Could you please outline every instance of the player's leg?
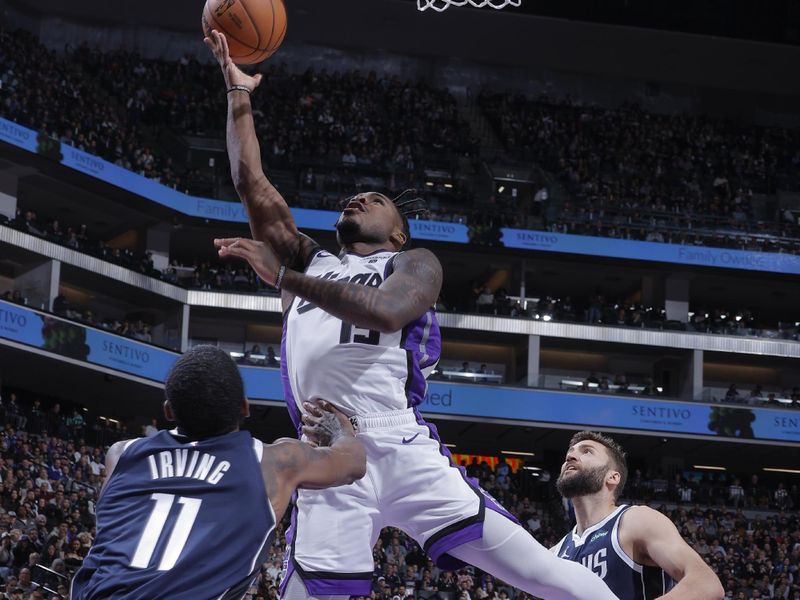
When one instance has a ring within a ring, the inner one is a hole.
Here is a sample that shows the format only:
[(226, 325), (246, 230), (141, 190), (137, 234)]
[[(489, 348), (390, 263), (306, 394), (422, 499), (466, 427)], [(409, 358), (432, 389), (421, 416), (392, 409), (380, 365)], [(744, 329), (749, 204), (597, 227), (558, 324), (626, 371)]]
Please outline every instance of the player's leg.
[(486, 510), (482, 537), (448, 550), (448, 554), (464, 562), (471, 564), (516, 587), (536, 596), (554, 600), (616, 600), (616, 597), (599, 577), (578, 563), (561, 559), (540, 544), (520, 526), (493, 510)]
[(283, 591), (281, 596), (282, 600), (347, 600), (351, 597), (345, 594), (339, 595), (325, 595), (319, 594), (313, 595), (308, 592), (305, 584), (297, 572), (291, 574), (287, 583), (283, 587)]
[(284, 563), (285, 573), (279, 594), (283, 600), (345, 600), (351, 596), (370, 596), (374, 566), (372, 548), (383, 525), (373, 483), (377, 466), (372, 458), (369, 445), (365, 444), (367, 451), (367, 475), (353, 484), (320, 490), (297, 490), (290, 528), (286, 532), (287, 549)]
[(383, 472), (383, 478), (376, 485), (381, 492), (381, 506), (385, 507), (387, 523), (401, 528), (417, 541), (440, 568), (455, 568), (464, 563), (470, 563), (532, 594), (552, 600), (616, 600), (614, 596), (600, 578), (581, 565), (558, 558), (543, 547), (508, 516), (501, 515), (502, 508), (472, 480), (468, 480), (463, 471), (452, 464), (448, 451), (439, 442), (435, 427), (420, 420), (395, 425), (390, 435), (379, 439), (381, 450), (392, 461)]

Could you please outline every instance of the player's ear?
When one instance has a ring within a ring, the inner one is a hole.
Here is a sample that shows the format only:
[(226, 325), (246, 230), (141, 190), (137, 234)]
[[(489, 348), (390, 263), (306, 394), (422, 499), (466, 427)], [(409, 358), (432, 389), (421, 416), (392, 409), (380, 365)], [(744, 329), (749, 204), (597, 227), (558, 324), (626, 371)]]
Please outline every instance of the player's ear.
[(250, 413), (249, 402), (248, 400), (245, 396), (242, 401), (241, 410), (242, 420), (246, 419), (250, 417)]
[(177, 421), (177, 418), (175, 416), (174, 411), (169, 400), (165, 400), (163, 404), (163, 409), (164, 415), (167, 421), (172, 422)]
[(395, 229), (390, 236), (390, 241), (395, 245), (398, 250), (401, 250), (405, 245), (407, 241), (407, 237), (403, 231), (399, 229)]
[(612, 483), (618, 486), (621, 480), (621, 474), (617, 471), (610, 471), (607, 476), (607, 481), (608, 483)]

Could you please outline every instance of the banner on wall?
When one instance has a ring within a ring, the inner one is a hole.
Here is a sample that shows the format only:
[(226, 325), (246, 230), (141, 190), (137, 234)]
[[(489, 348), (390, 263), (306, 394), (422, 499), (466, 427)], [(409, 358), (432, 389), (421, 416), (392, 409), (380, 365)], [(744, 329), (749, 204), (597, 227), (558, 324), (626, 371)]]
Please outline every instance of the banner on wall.
[[(501, 242), (505, 247), (536, 251), (555, 252), (626, 259), (647, 260), (697, 266), (740, 269), (800, 275), (800, 256), (648, 242), (505, 228), (501, 230)], [(102, 159), (10, 121), (0, 118), (0, 140), (53, 159), (68, 167), (191, 217), (238, 223), (248, 223), (246, 212), (240, 203), (190, 196), (134, 173)], [(424, 220), (410, 220), (412, 238), (421, 240), (463, 244), (470, 243), (469, 228), (463, 224)], [(338, 214), (333, 211), (293, 208), (292, 213), (299, 228), (304, 229), (333, 231)]]
[[(701, 435), (714, 435), (726, 438), (800, 442), (800, 412), (787, 410), (722, 406), (629, 397), (603, 396), (553, 391), (481, 385), (454, 384), (432, 380), (420, 410), (429, 414), (560, 424), (582, 427), (604, 427), (654, 432)], [(0, 300), (0, 337), (57, 355), (105, 367), (154, 381), (163, 382), (178, 354)], [(283, 400), (283, 391), (279, 369), (241, 367), (247, 395), (254, 400)]]

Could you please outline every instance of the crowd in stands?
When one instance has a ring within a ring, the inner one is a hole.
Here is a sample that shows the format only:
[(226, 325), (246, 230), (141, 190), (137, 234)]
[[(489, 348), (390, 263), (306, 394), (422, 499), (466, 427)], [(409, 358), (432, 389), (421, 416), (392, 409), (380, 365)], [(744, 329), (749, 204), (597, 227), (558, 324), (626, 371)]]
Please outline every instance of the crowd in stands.
[(728, 121), (687, 114), (663, 115), (648, 113), (634, 105), (611, 109), (588, 105), (572, 99), (529, 98), (519, 95), (485, 92), (478, 99), (509, 152), (514, 158), (531, 160), (551, 174), (570, 193), (558, 216), (544, 225), (551, 231), (683, 244), (717, 246), (776, 252), (799, 253), (797, 223), (772, 215), (756, 215), (752, 196), (798, 186), (797, 169), (800, 164), (800, 131), (746, 126)]
[[(142, 431), (123, 432), (120, 428), (89, 427), (80, 406), (64, 412), (60, 402), (48, 406), (29, 395), (5, 389), (0, 397), (0, 475), (4, 484), (0, 495), (0, 591), (5, 598), (47, 600), (68, 598), (69, 578), (84, 560), (95, 535), (94, 514), (96, 499), (104, 477), (105, 449), (123, 436), (142, 436)], [(798, 485), (776, 479), (765, 483), (756, 475), (712, 474), (689, 471), (668, 476), (634, 467), (622, 500), (653, 504), (670, 517), (686, 540), (719, 574), (728, 598), (790, 600), (800, 598), (800, 523), (797, 516), (800, 499)], [(528, 596), (472, 566), (451, 572), (438, 569), (412, 540), (398, 529), (385, 528), (374, 548), (373, 600), (403, 600), (411, 597), (427, 600), (531, 600)], [(492, 466), (474, 460), (461, 466), (512, 513), (547, 548), (555, 545), (571, 526), (567, 507), (559, 499), (547, 471), (513, 471), (503, 459)], [(279, 526), (273, 547), (247, 597), (251, 600), (275, 599), (282, 574), (286, 519)], [(143, 432), (150, 435), (158, 429), (150, 425)]]
[(724, 396), (713, 397), (712, 401), (751, 406), (769, 406), (777, 408), (791, 408), (800, 409), (800, 385), (790, 389), (784, 389), (780, 391), (771, 391), (764, 388), (761, 384), (757, 384), (748, 392), (739, 390), (737, 384), (732, 383), (725, 392)]
[[(447, 190), (424, 175), (427, 170), (445, 172), (458, 183), (457, 169), (469, 179), (480, 151), (450, 92), (422, 83), (372, 73), (315, 71), (292, 73), (285, 65), (269, 62), (263, 69), (265, 80), (252, 100), (265, 161), (274, 169), (292, 171), (287, 192), (296, 206), (332, 208), (342, 196), (363, 187), (442, 189), (452, 201), (440, 206), (437, 194), (431, 194), (431, 219), (468, 224), (473, 243), (497, 245), (502, 226), (545, 228), (554, 231), (703, 246), (741, 248), (758, 251), (800, 253), (798, 223), (756, 211), (754, 196), (798, 186), (800, 133), (788, 129), (762, 128), (694, 115), (656, 115), (632, 106), (601, 108), (570, 99), (528, 98), (510, 94), (481, 93), (478, 104), (495, 125), (511, 159), (535, 162), (569, 193), (554, 217), (545, 210), (543, 221), (530, 223), (528, 201), (493, 197), (476, 208), (469, 185)], [(208, 181), (209, 176), (173, 160), (159, 141), (167, 134), (223, 138), (225, 100), (218, 68), (189, 56), (173, 61), (144, 59), (129, 51), (104, 52), (82, 45), (58, 53), (45, 49), (31, 33), (2, 31), (0, 100), (4, 117), (40, 131), (40, 152), (52, 139), (67, 143), (177, 189), (207, 196), (219, 188)], [(466, 157), (469, 167), (459, 167), (459, 159)]]
[(106, 330), (112, 333), (148, 343), (153, 343), (152, 332), (152, 326), (139, 319), (133, 321), (124, 319), (98, 317), (88, 308), (77, 307), (71, 304), (64, 295), (58, 295), (53, 302), (53, 313), (71, 320)]
[(523, 306), (518, 297), (511, 297), (504, 286), (494, 290), (490, 287), (473, 281), (468, 291), (459, 294), (452, 305), (441, 296), (436, 306), (439, 311), (464, 311), (472, 313), (550, 321), (574, 322), (654, 329), (664, 329), (728, 335), (770, 337), (796, 340), (800, 334), (796, 321), (783, 321), (773, 322), (745, 307), (739, 307), (734, 310), (724, 307), (691, 306), (685, 321), (667, 319), (665, 309), (646, 305), (640, 302), (605, 296), (602, 290), (596, 290), (587, 297), (575, 301), (569, 296), (542, 295), (528, 298)]

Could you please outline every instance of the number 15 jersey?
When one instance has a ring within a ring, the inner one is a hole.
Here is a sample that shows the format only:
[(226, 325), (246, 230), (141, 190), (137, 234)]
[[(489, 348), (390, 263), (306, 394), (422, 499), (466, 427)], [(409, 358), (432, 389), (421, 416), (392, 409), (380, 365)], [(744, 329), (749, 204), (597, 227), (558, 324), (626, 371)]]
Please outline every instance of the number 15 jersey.
[[(423, 401), (427, 388), (426, 379), (438, 362), (441, 350), (440, 332), (433, 307), (399, 331), (387, 333), (362, 329), (335, 317), (301, 298), (295, 298), (285, 313), (281, 361), (285, 398), (295, 425), (299, 427), (299, 411), (302, 402), (317, 398), (329, 400), (348, 415), (367, 414), (404, 409), (415, 406)], [(378, 288), (391, 274), (395, 257), (400, 253), (380, 251), (366, 255), (347, 253), (338, 257), (319, 249), (313, 256), (306, 271), (307, 275), (333, 281), (342, 281)]]
[(97, 536), (94, 544), (72, 582), (71, 600), (87, 600), (95, 598), (157, 600), (242, 599), (266, 558), (275, 528), (275, 517), (266, 492), (260, 464), (264, 446), (244, 430), (197, 441), (192, 441), (175, 433), (162, 430), (154, 436), (129, 441), (97, 503)]

